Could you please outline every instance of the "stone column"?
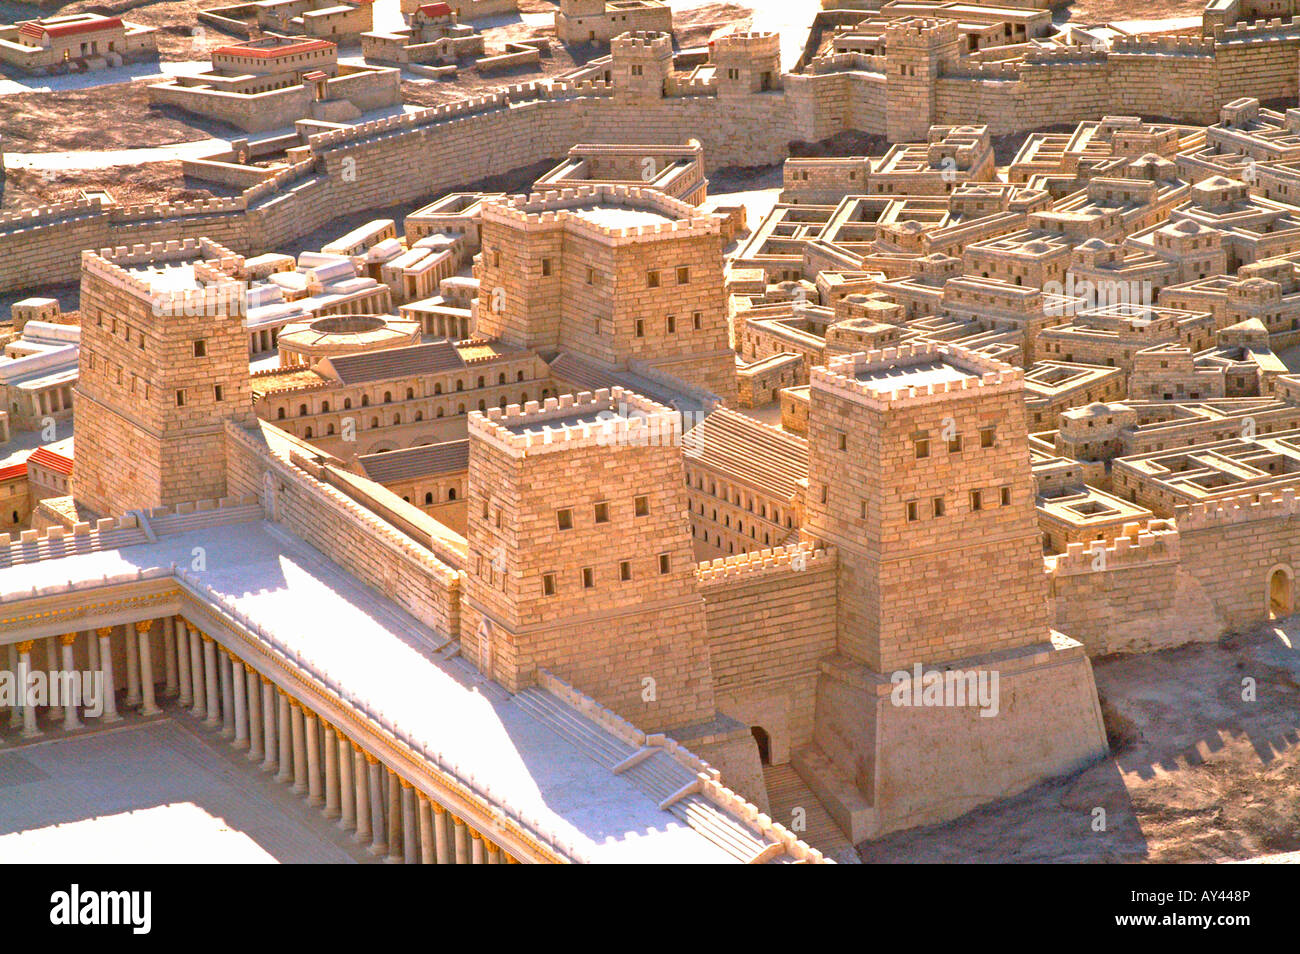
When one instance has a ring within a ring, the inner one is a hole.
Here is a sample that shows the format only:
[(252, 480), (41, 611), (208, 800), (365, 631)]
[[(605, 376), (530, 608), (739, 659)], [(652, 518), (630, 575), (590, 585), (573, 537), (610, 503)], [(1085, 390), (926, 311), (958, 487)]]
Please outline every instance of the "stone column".
[(232, 656), (231, 661), (234, 707), (233, 713), (234, 729), (233, 747), (241, 750), (249, 747), (249, 717), (247, 695), (247, 674), (242, 661)]
[(141, 676), (142, 702), (140, 713), (145, 716), (152, 716), (162, 712), (156, 704), (149, 632), (153, 622), (152, 620), (143, 620), (135, 624), (137, 635), (140, 672)]
[(279, 770), (276, 776), (277, 781), (288, 783), (293, 780), (292, 709), (291, 701), (288, 695), (277, 688), (278, 708), (278, 754)]
[(132, 639), (131, 628), (128, 623), (124, 628), (126, 647), (127, 685), (127, 695), (125, 703), (128, 707), (135, 707), (140, 705), (142, 701), (138, 646), (138, 639)]
[(484, 844), (486, 852), (486, 863), (491, 864), (499, 864), (501, 856), (498, 846), (489, 840), (484, 839)]
[(308, 806), (316, 807), (323, 804), (320, 757), (321, 752), (319, 726), (319, 721), (316, 714), (304, 708), (304, 742), (306, 751)]
[(454, 815), (452, 817), (453, 831), (453, 849), (456, 864), (470, 864), (470, 850), (468, 844), (468, 830), (462, 819)]
[(196, 718), (204, 717), (207, 709), (206, 700), (206, 678), (204, 669), (202, 643), (201, 634), (194, 626), (188, 627), (189, 634), (193, 705), (190, 714)]
[(471, 864), (485, 864), (485, 857), (484, 840), (478, 831), (470, 829), (471, 847)]
[(416, 798), (414, 790), (410, 783), (403, 778), (400, 782), (401, 794), (403, 849), (403, 855), (402, 859), (405, 864), (419, 864), (419, 847)]
[(369, 789), (367, 759), (359, 745), (352, 743), (352, 752), (353, 776), (355, 796), (355, 840), (363, 844), (371, 839), (371, 819), (369, 801)]
[(263, 725), (263, 761), (261, 767), (262, 771), (272, 771), (277, 765), (277, 720), (276, 703), (277, 691), (267, 676), (261, 676), (262, 713)]
[(326, 818), (334, 818), (340, 815), (340, 787), (338, 749), (338, 743), (332, 726), (322, 723), (321, 744), (324, 754), (325, 788), (325, 801), (323, 813)]
[(100, 660), (98, 640), (92, 630), (86, 630), (85, 634), (87, 641), (87, 649), (88, 669), (92, 672), (98, 672), (100, 668)]
[[(62, 671), (70, 677), (76, 670), (73, 650), (77, 633), (70, 633), (60, 637), (62, 652)], [(65, 731), (73, 731), (84, 726), (78, 717), (76, 701), (72, 699), (65, 699), (63, 727)]]
[(111, 642), (112, 627), (103, 627), (96, 630), (103, 683), (103, 714), (100, 720), (105, 724), (120, 721), (121, 716), (117, 713)]
[(403, 815), (399, 777), (390, 770), (386, 774), (387, 813), (389, 854), (386, 860), (390, 863), (403, 863), (403, 836), (402, 831)]
[(218, 652), (221, 694), (221, 716), (222, 728), (220, 734), (222, 738), (233, 739), (235, 734), (235, 725), (233, 687), (234, 678), (233, 667), (233, 657), (226, 651)]
[(16, 684), (17, 694), (10, 716), (10, 728), (17, 728), (23, 725), (23, 710), (25, 706), (25, 685), (20, 667), (17, 644), (10, 643), (7, 650), (9, 670), (13, 675)]
[(367, 785), (369, 792), (370, 825), (372, 840), (369, 850), (370, 854), (381, 855), (386, 853), (383, 785), (382, 776), (382, 769), (377, 758), (369, 753), (364, 753), (367, 764)]
[(353, 762), (351, 745), (342, 731), (336, 730), (336, 745), (340, 779), (340, 827), (346, 830), (356, 827), (356, 797), (353, 787)]
[[(45, 662), (44, 669), (47, 674), (55, 672), (60, 668), (60, 652), (58, 646), (58, 637), (51, 636), (42, 641)], [(52, 723), (61, 723), (63, 716), (63, 708), (57, 695), (56, 687), (47, 685), (48, 700), (47, 713)]]
[(177, 702), (182, 707), (190, 707), (193, 702), (190, 649), (187, 623), (182, 618), (177, 618), (174, 622), (175, 650), (178, 666), (178, 680), (179, 686)]
[(429, 802), (422, 794), (418, 798), (418, 819), (420, 854), (420, 864), (433, 864), (436, 862), (433, 829), (432, 810)]
[(33, 640), (18, 642), (18, 679), (23, 697), (23, 726), (22, 737), (31, 738), (43, 735), (37, 726), (36, 713), (36, 707), (28, 696), (31, 670), (31, 654), (34, 644)]
[(435, 849), (435, 859), (438, 864), (451, 864), (454, 856), (450, 828), (450, 815), (442, 805), (433, 802), (431, 806), (433, 812)]
[(219, 689), (218, 687), (219, 671), (215, 641), (205, 634), (201, 634), (203, 646), (203, 665), (205, 681), (205, 695), (207, 707), (207, 715), (203, 724), (210, 727), (215, 727), (221, 724)]
[(248, 726), (249, 750), (246, 756), (249, 761), (258, 762), (262, 761), (264, 739), (262, 723), (263, 709), (261, 699), (261, 683), (259, 675), (252, 667), (245, 664), (246, 668), (245, 683), (249, 725)]
[(292, 766), (293, 787), (294, 793), (303, 794), (307, 789), (307, 771), (304, 714), (300, 704), (295, 699), (290, 699), (291, 712)]
[(163, 618), (164, 670), (165, 685), (163, 694), (168, 697), (177, 696), (179, 687), (179, 676), (176, 647), (176, 619), (173, 615)]

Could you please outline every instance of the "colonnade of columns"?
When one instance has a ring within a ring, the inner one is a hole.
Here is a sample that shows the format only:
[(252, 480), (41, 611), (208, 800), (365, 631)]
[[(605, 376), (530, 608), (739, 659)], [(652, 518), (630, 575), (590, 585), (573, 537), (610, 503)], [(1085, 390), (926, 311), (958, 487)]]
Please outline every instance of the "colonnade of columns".
[[(10, 644), (9, 665), (23, 685), (25, 673), (35, 673), (33, 654), (40, 647), (46, 671), (78, 672), (76, 647), (82, 645), (89, 672), (100, 674), (103, 688), (102, 706), (86, 696), (49, 708), (47, 720), (70, 732), (84, 728), (91, 716), (103, 724), (120, 721), (117, 692), (125, 687), (124, 706), (147, 716), (160, 713), (159, 698), (172, 699), (267, 772), (286, 784), (374, 853), (391, 863), (485, 864), (514, 863), (514, 859), (463, 820), (416, 789), (338, 727), (334, 726), (181, 616)], [(19, 706), (11, 712), (11, 723), (25, 739), (43, 735), (36, 706)], [(162, 661), (156, 661), (154, 632), (161, 631)], [(125, 672), (117, 672), (114, 657), (125, 660)]]
[[(179, 693), (179, 669), (177, 655), (179, 623), (170, 617), (16, 642), (6, 645), (8, 669), (14, 676), (15, 700), (10, 715), (10, 726), (18, 728), (23, 739), (43, 736), (42, 722), (71, 733), (92, 724), (110, 724), (121, 720), (117, 693), (125, 685), (123, 705), (147, 716), (160, 714), (159, 696), (170, 697)], [(155, 633), (161, 633), (163, 660), (154, 660)], [(124, 669), (115, 663), (115, 658), (125, 661)]]

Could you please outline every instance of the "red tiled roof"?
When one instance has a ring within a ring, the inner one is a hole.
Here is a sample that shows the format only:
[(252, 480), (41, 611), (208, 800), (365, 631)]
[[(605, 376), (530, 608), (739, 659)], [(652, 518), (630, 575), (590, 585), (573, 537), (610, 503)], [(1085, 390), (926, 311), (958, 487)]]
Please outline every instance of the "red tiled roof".
[(47, 34), (52, 37), (59, 37), (100, 31), (112, 28), (123, 28), (124, 24), (119, 17), (108, 17), (75, 22), (49, 25), (42, 21), (29, 21), (20, 28), (19, 34), (38, 38)]
[(73, 459), (44, 447), (39, 447), (28, 456), (28, 463), (33, 463), (64, 475), (71, 475), (73, 468)]
[(219, 47), (212, 51), (212, 55), (219, 54), (265, 58), (271, 58), (286, 55), (294, 55), (315, 50), (332, 49), (336, 46), (332, 42), (321, 40), (305, 40), (298, 43), (282, 46), (263, 48), (235, 45)]
[(9, 480), (26, 475), (26, 463), (20, 463), (8, 466), (0, 469), (0, 481)]
[(436, 3), (426, 4), (419, 7), (419, 11), (425, 15), (430, 17), (450, 15), (452, 12), (450, 5), (444, 2)]

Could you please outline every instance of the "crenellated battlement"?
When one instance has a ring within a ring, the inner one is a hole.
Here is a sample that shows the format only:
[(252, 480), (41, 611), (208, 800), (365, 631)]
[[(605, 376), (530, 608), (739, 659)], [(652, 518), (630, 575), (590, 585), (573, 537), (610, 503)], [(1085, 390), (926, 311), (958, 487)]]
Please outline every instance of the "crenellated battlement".
[[(977, 388), (1015, 390), (1023, 388), (1023, 370), (978, 353), (947, 344), (924, 341), (864, 353), (859, 352), (831, 357), (826, 367), (811, 368), (810, 381), (815, 386), (851, 396), (854, 401), (881, 409), (920, 405), (947, 399), (952, 394)], [(956, 373), (920, 383), (894, 386), (900, 369), (929, 367), (940, 363), (949, 365)]]
[(1069, 544), (1065, 553), (1044, 556), (1045, 570), (1049, 577), (1123, 570), (1159, 563), (1177, 563), (1180, 558), (1180, 542), (1179, 529), (1172, 520), (1152, 519), (1143, 524), (1137, 522), (1125, 524), (1121, 535), (1110, 544), (1074, 542)]
[(552, 451), (585, 447), (652, 446), (681, 446), (681, 413), (631, 391), (617, 387), (548, 398), (542, 403), (535, 401), (468, 413), (469, 433), (515, 457), (524, 457)]
[[(506, 197), (483, 203), (484, 221), (496, 221), (521, 226), (526, 230), (552, 228), (565, 225), (574, 227), (588, 234), (617, 242), (673, 236), (720, 234), (722, 222), (716, 215), (698, 213), (696, 208), (654, 189), (622, 185), (599, 184), (565, 188), (548, 192)], [(666, 222), (623, 227), (606, 226), (581, 213), (598, 205), (650, 210), (671, 220)]]
[(797, 544), (767, 548), (715, 559), (698, 564), (696, 572), (698, 582), (705, 586), (726, 583), (736, 583), (758, 576), (793, 573), (834, 567), (838, 552), (832, 547), (823, 548), (809, 542), (802, 542)]
[(1211, 529), (1236, 524), (1263, 520), (1284, 519), (1300, 514), (1300, 500), (1294, 488), (1288, 487), (1275, 494), (1248, 494), (1189, 505), (1176, 505), (1174, 519), (1180, 531), (1185, 532)]

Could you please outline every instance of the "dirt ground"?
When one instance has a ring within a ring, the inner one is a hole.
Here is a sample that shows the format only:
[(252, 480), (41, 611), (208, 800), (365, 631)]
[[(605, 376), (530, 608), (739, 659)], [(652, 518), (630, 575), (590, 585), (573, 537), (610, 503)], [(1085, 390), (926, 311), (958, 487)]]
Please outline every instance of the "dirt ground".
[(1077, 23), (1101, 23), (1118, 20), (1155, 19), (1190, 16), (1199, 16), (1205, 7), (1203, 0), (1143, 0), (1139, 3), (1134, 0), (1077, 0), (1059, 7), (1060, 13), (1067, 14), (1064, 18)]
[(0, 211), (9, 211), (47, 203), (77, 200), (82, 189), (106, 190), (120, 206), (156, 202), (169, 202), (204, 199), (233, 194), (233, 190), (223, 189), (211, 183), (189, 180), (182, 173), (181, 162), (177, 160), (132, 166), (121, 166), (95, 170), (67, 170), (63, 171), (20, 169), (8, 170)]
[[(861, 858), (871, 862), (1216, 862), (1300, 850), (1300, 617), (1291, 617), (1282, 628), (1270, 624), (1242, 636), (1155, 653), (1094, 660), (1096, 678), (1112, 747), (1112, 756), (1073, 777), (1040, 785), (1021, 795), (993, 804), (948, 824), (901, 833), (858, 847)], [(1105, 831), (1094, 830), (1095, 809), (1105, 809)], [(1243, 698), (1252, 684), (1255, 697)]]

